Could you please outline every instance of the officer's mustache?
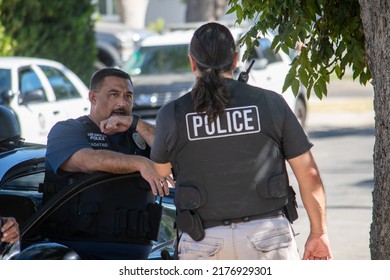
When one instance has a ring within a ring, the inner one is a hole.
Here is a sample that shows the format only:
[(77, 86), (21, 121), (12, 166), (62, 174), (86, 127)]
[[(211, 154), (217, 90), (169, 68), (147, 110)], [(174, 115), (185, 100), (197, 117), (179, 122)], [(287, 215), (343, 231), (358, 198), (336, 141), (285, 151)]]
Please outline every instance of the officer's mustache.
[(111, 115), (120, 115), (125, 116), (130, 114), (129, 111), (122, 109), (117, 109), (113, 111), (112, 111)]

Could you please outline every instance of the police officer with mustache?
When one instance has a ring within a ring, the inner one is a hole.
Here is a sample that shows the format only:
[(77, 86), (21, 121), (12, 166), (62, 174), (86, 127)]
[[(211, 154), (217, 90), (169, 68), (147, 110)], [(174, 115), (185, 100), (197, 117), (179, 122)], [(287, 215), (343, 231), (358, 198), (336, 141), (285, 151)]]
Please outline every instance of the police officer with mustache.
[(46, 159), (46, 171), (45, 182), (41, 189), (44, 203), (60, 190), (85, 175), (100, 171), (118, 174), (139, 172), (142, 177), (137, 181), (138, 187), (133, 187), (128, 183), (103, 186), (85, 191), (72, 200), (45, 223), (43, 234), (49, 238), (69, 246), (83, 258), (94, 259), (146, 259), (151, 249), (151, 239), (156, 233), (150, 231), (148, 216), (150, 205), (154, 203), (156, 195), (163, 195), (168, 192), (168, 182), (174, 184), (171, 177), (162, 177), (156, 172), (152, 163), (148, 158), (153, 140), (155, 127), (132, 113), (134, 89), (130, 76), (121, 70), (113, 68), (105, 68), (95, 72), (90, 81), (89, 99), (91, 104), (90, 114), (78, 118), (59, 122), (52, 128), (48, 136)]

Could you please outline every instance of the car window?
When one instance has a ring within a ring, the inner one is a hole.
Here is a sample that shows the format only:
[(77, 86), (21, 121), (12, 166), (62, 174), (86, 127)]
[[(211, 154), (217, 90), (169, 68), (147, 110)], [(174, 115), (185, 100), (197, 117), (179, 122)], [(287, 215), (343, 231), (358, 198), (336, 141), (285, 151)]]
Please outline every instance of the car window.
[[(44, 93), (44, 89), (40, 80), (36, 73), (30, 68), (24, 68), (19, 71), (19, 73), (20, 91), (23, 98), (30, 93), (34, 92), (35, 91), (43, 91)], [(46, 94), (43, 94), (44, 98), (43, 102), (44, 101), (47, 101)]]
[(188, 47), (187, 43), (182, 45), (166, 45), (147, 47), (142, 47), (132, 55), (124, 67), (124, 70), (131, 75), (166, 74), (187, 72), (191, 71), (188, 56)]
[(45, 173), (43, 172), (38, 172), (40, 173), (28, 174), (28, 175), (16, 178), (9, 181), (2, 187), (2, 189), (7, 190), (11, 190), (38, 191), (39, 185), (41, 183), (43, 183)]
[(62, 100), (74, 98), (79, 98), (82, 96), (81, 95), (76, 88), (68, 78), (59, 70), (53, 67), (47, 66), (39, 66), (47, 77), (52, 87), (57, 100)]
[(8, 69), (0, 69), (0, 95), (4, 92), (8, 92), (10, 89), (11, 91), (11, 71)]

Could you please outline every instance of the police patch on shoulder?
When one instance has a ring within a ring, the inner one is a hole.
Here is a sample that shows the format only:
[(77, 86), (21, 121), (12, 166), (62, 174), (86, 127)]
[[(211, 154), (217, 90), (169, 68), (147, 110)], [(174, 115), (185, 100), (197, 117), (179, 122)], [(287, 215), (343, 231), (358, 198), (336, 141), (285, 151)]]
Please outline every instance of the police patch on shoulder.
[(145, 150), (146, 148), (146, 144), (145, 140), (141, 137), (139, 133), (136, 132), (132, 134), (133, 139), (136, 144), (140, 149)]

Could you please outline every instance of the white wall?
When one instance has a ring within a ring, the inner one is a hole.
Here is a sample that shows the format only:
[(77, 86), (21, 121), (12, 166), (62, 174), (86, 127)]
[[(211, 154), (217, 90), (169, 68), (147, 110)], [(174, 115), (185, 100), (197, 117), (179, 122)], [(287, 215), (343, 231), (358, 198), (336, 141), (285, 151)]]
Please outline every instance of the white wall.
[(163, 18), (166, 24), (179, 23), (183, 23), (185, 20), (186, 5), (180, 0), (149, 0), (149, 4), (147, 9), (145, 21), (145, 26), (155, 21), (159, 18)]
[[(145, 26), (147, 26), (151, 23), (155, 22), (159, 18), (163, 19), (166, 25), (181, 23), (185, 23), (186, 4), (181, 0), (149, 0), (149, 2), (146, 13), (145, 22)], [(119, 17), (116, 15), (111, 15), (109, 16), (103, 15), (103, 21), (119, 21)], [(235, 21), (235, 14), (231, 15), (226, 15), (220, 20), (226, 20)], [(110, 2), (116, 0), (104, 0)], [(134, 9), (137, 9), (136, 5), (134, 4)], [(91, 0), (94, 1), (99, 1), (97, 0)], [(198, 0), (203, 1), (205, 0)]]

